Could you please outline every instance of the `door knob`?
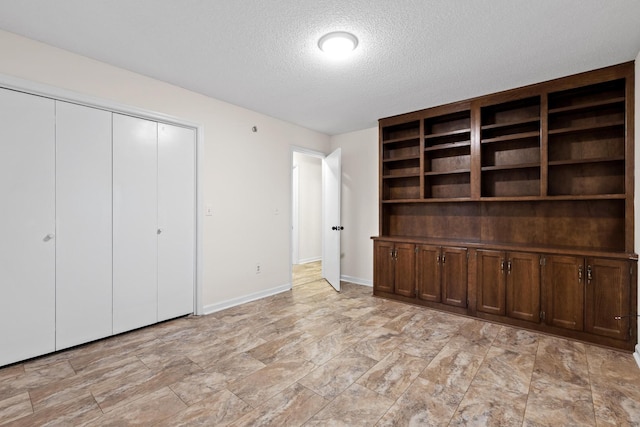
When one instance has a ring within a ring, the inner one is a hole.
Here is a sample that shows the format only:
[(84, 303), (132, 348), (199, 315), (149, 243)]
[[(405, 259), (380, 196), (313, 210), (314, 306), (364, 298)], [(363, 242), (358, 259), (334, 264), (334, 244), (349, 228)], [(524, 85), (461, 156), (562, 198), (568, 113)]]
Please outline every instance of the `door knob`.
[(51, 240), (55, 237), (55, 235), (51, 233), (47, 234), (43, 239), (44, 242), (47, 242)]
[(162, 232), (162, 229), (160, 228), (157, 229), (157, 233), (159, 236)]

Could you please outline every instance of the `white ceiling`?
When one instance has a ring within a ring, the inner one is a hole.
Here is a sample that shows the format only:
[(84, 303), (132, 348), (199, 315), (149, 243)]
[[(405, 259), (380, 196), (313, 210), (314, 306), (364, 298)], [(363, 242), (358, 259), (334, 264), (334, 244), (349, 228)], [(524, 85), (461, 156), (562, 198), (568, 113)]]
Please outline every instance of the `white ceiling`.
[[(336, 134), (376, 126), (376, 119), (632, 60), (640, 50), (640, 0), (256, 0), (0, 0), (0, 28), (34, 39), (327, 134)], [(361, 41), (352, 58), (341, 62), (327, 60), (317, 47), (317, 41), (326, 31), (349, 30)]]

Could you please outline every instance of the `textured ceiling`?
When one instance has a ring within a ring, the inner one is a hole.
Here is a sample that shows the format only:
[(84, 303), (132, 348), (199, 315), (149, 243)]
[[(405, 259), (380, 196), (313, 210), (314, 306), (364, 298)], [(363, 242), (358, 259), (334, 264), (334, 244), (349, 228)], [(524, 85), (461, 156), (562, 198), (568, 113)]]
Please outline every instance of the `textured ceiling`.
[[(640, 52), (640, 0), (188, 0), (0, 0), (0, 28), (164, 81), (330, 135), (376, 126), (376, 119), (631, 60)], [(339, 62), (327, 60), (316, 46), (320, 35), (333, 30), (351, 31), (361, 42), (351, 58)]]

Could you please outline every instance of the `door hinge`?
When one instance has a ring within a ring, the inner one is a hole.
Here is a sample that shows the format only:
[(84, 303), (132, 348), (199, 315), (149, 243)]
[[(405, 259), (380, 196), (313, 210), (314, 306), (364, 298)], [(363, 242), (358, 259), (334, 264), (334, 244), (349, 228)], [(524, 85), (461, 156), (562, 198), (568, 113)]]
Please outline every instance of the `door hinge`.
[(541, 256), (540, 259), (540, 264), (541, 266), (545, 266), (546, 264), (546, 258)]

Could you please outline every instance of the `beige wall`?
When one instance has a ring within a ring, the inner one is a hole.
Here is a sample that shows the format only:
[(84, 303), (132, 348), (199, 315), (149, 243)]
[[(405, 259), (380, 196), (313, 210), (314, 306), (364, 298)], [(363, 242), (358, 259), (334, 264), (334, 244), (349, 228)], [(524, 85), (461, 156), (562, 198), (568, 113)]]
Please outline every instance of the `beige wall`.
[(363, 284), (372, 285), (373, 277), (373, 245), (370, 237), (378, 235), (378, 127), (367, 129), (331, 137), (331, 150), (342, 148), (342, 202), (341, 223), (345, 228), (341, 235), (342, 256), (341, 265), (341, 272), (343, 279)]
[[(171, 116), (204, 125), (203, 189), (204, 203), (213, 206), (213, 216), (204, 216), (203, 272), (203, 297), (205, 308), (214, 309), (228, 303), (241, 302), (244, 298), (263, 294), (289, 283), (290, 230), (291, 218), (291, 145), (328, 153), (330, 146), (329, 136), (300, 127), (174, 86), (0, 30), (0, 73)], [(255, 275), (255, 264), (261, 263), (263, 273)], [(252, 126), (257, 126), (258, 133), (251, 132)]]

